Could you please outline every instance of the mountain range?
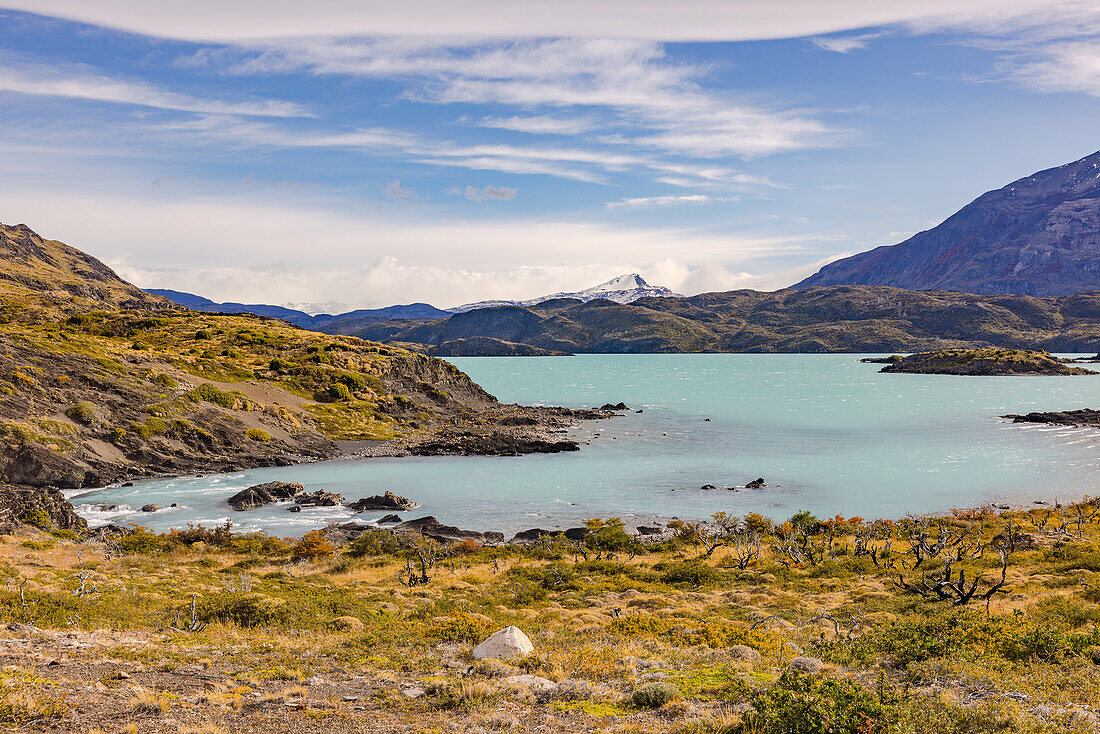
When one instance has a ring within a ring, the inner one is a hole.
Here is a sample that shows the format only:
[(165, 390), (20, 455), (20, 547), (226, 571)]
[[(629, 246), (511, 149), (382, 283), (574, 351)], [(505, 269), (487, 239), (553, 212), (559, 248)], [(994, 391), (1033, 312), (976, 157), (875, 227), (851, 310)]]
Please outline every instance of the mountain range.
[(637, 273), (623, 275), (585, 290), (573, 292), (561, 292), (522, 301), (495, 300), (481, 301), (447, 309), (440, 309), (425, 303), (416, 303), (373, 309), (363, 309), (334, 315), (328, 314), (312, 315), (304, 311), (274, 305), (227, 302), (218, 303), (194, 294), (168, 289), (147, 289), (148, 293), (165, 297), (177, 304), (194, 310), (222, 313), (249, 313), (281, 319), (302, 327), (335, 333), (351, 333), (347, 330), (386, 320), (416, 320), (444, 318), (451, 314), (503, 306), (528, 306), (556, 299), (571, 299), (585, 302), (601, 298), (620, 303), (629, 303), (644, 297), (683, 297), (664, 287), (650, 285)]
[(1100, 289), (1100, 151), (1077, 161), (1022, 178), (998, 190), (987, 192), (933, 229), (919, 233), (899, 244), (881, 247), (831, 263), (796, 285), (795, 289), (836, 285), (878, 285), (917, 290), (941, 289), (981, 294), (1008, 293), (1041, 296), (1060, 296)]

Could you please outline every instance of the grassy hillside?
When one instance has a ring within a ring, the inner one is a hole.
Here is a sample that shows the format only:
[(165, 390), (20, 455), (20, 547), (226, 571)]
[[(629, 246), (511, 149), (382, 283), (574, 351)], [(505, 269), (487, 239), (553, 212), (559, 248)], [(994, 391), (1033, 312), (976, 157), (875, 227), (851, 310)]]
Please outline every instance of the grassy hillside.
[[(0, 278), (0, 482), (36, 486), (83, 487), (145, 473), (224, 470), (334, 456), (349, 447), (336, 442), (390, 442), (387, 451), (403, 451), (423, 440), (446, 444), (447, 436), (487, 435), (504, 444), (520, 433), (533, 434), (569, 419), (569, 413), (504, 406), (446, 362), (395, 347), (306, 331), (279, 321), (244, 315), (217, 315), (179, 309), (122, 281), (102, 263), (61, 243), (44, 241), (25, 227), (0, 227), (0, 247), (5, 277)], [(519, 410), (533, 418), (529, 427), (503, 419)]]
[(910, 352), (956, 347), (1005, 347), (1054, 351), (1096, 351), (1100, 346), (1100, 292), (1057, 298), (1037, 298), (1026, 296), (981, 296), (945, 291), (916, 292), (887, 287), (835, 286), (767, 293), (750, 291), (704, 294), (688, 298), (649, 298), (626, 304), (556, 300), (528, 308), (508, 307), (471, 312), (432, 322), (389, 322), (351, 331), (358, 336), (394, 342), (423, 344), (426, 350), (443, 349), (448, 342), (486, 337), (557, 351), (607, 353), (663, 352)]
[[(160, 536), (141, 531), (83, 544), (67, 532), (27, 531), (0, 541), (0, 622), (0, 723), (66, 731), (293, 732), (408, 732), (569, 731), (790, 734), (803, 732), (941, 734), (1093, 732), (1100, 724), (1100, 529), (1096, 503), (1019, 512), (957, 511), (946, 517), (868, 522), (858, 518), (820, 520), (802, 512), (778, 525), (756, 514), (737, 519), (720, 513), (707, 526), (671, 522), (661, 538), (644, 545), (615, 521), (591, 521), (583, 541), (548, 538), (526, 545), (483, 547), (472, 541), (445, 547), (411, 536), (371, 529), (338, 549), (317, 532), (298, 541), (196, 528)], [(505, 625), (516, 625), (531, 637), (535, 651), (520, 658), (475, 660), (471, 648)]]

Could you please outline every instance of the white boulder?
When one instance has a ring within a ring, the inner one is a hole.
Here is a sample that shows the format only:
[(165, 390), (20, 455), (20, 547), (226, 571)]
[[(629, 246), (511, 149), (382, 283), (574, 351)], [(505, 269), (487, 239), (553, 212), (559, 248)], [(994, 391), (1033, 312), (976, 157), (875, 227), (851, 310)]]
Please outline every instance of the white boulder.
[(508, 626), (490, 636), (473, 650), (473, 656), (477, 659), (489, 658), (504, 659), (527, 656), (534, 651), (534, 647), (527, 635), (515, 626)]

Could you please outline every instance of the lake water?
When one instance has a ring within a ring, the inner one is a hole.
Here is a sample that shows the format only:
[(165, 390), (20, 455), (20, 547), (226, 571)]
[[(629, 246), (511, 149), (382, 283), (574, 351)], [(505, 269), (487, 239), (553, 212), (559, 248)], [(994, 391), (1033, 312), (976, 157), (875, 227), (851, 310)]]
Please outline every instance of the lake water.
[[(1070, 501), (1096, 492), (1100, 453), (1100, 430), (1012, 424), (997, 417), (1002, 414), (1095, 407), (1100, 403), (1100, 377), (974, 377), (879, 374), (879, 365), (858, 363), (859, 355), (724, 354), (720, 355), (591, 355), (551, 358), (459, 358), (451, 360), (492, 393), (507, 402), (587, 407), (622, 401), (641, 412), (579, 426), (573, 434), (584, 443), (580, 452), (518, 457), (431, 457), (342, 461), (197, 477), (144, 481), (133, 487), (98, 490), (72, 498), (90, 524), (137, 522), (154, 529), (233, 521), (237, 528), (293, 536), (335, 521), (378, 519), (383, 513), (354, 514), (342, 508), (309, 508), (290, 514), (286, 504), (234, 513), (223, 500), (246, 486), (273, 480), (300, 481), (310, 490), (324, 488), (354, 499), (391, 490), (423, 504), (406, 518), (430, 514), (462, 528), (511, 532), (533, 527), (570, 527), (587, 518), (617, 516), (635, 524), (655, 517), (701, 519), (720, 509), (740, 516), (753, 510), (779, 519), (805, 508), (821, 516), (895, 517), (991, 503), (1027, 504), (1036, 499)], [(761, 490), (725, 491), (758, 477), (774, 486)], [(174, 502), (181, 506), (148, 515), (134, 510), (147, 502), (167, 506)], [(92, 503), (119, 503), (126, 506), (113, 512), (95, 511)], [(700, 490), (707, 483), (720, 490)]]

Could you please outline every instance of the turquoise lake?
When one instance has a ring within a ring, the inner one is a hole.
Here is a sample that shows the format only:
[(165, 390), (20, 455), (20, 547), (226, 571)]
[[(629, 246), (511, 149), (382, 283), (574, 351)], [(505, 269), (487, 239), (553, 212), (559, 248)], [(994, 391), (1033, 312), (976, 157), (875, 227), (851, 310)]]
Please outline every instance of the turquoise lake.
[[(583, 443), (581, 452), (517, 457), (442, 457), (369, 459), (140, 482), (133, 487), (96, 490), (70, 497), (91, 524), (136, 522), (154, 529), (232, 521), (237, 528), (294, 536), (336, 521), (371, 521), (385, 513), (355, 514), (341, 508), (310, 508), (291, 514), (283, 504), (241, 513), (230, 510), (224, 500), (246, 486), (278, 479), (343, 493), (348, 501), (390, 490), (423, 504), (405, 518), (430, 515), (463, 528), (511, 533), (522, 529), (571, 527), (588, 518), (618, 516), (634, 525), (656, 518), (701, 519), (720, 509), (739, 516), (754, 510), (781, 520), (804, 508), (823, 516), (896, 517), (994, 503), (1024, 505), (1037, 499), (1070, 501), (1096, 492), (1100, 455), (1100, 430), (1015, 424), (998, 418), (1002, 414), (1095, 407), (1100, 403), (1100, 377), (970, 377), (879, 374), (879, 365), (859, 363), (859, 355), (725, 354), (717, 355), (590, 355), (550, 358), (458, 358), (450, 360), (502, 401), (575, 407), (624, 402), (634, 411), (613, 420), (582, 423), (571, 434)], [(773, 486), (762, 490), (725, 490), (758, 477)], [(167, 506), (174, 502), (181, 506), (151, 514), (135, 511), (147, 502)], [(99, 503), (118, 503), (119, 510), (96, 511)]]

